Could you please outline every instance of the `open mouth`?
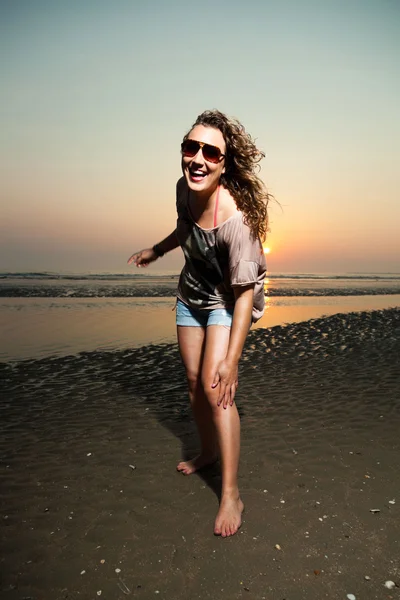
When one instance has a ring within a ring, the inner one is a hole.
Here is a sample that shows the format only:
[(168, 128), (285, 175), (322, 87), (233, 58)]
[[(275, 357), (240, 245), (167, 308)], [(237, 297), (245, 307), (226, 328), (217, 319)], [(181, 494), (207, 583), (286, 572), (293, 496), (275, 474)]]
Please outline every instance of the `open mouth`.
[(192, 169), (190, 168), (188, 169), (191, 180), (195, 182), (199, 182), (204, 180), (204, 178), (208, 175), (205, 172), (198, 169)]

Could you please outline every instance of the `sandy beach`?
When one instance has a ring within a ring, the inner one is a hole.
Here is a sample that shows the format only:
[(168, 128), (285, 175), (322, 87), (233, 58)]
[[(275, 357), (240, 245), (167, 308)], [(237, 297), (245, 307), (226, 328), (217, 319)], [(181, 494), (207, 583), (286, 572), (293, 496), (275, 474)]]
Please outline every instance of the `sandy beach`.
[(1, 458), (2, 558), (0, 596), (8, 600), (37, 599), (164, 599), (249, 598), (271, 600), (345, 599), (348, 593), (363, 600), (400, 598), (400, 589), (383, 586), (388, 579), (400, 586), (400, 466), (400, 309), (338, 315), (250, 332), (241, 364), (238, 403), (242, 419), (242, 447), (240, 485), (246, 508), (241, 532), (227, 541), (212, 535), (220, 483), (218, 466), (187, 478), (175, 472), (176, 462), (196, 450), (197, 442), (188, 406), (185, 383), (176, 344), (167, 344), (110, 352), (90, 352), (72, 356), (1, 364)]

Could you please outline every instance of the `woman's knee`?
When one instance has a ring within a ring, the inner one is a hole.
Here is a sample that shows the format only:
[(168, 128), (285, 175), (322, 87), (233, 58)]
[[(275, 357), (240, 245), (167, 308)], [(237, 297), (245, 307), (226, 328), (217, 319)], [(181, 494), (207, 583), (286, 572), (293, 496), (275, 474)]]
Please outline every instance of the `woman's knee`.
[(216, 404), (217, 392), (217, 388), (213, 387), (214, 379), (215, 374), (207, 373), (203, 372), (201, 376), (201, 384), (204, 391), (204, 395), (211, 406), (213, 406)]
[(187, 370), (186, 371), (186, 375), (189, 391), (191, 394), (195, 394), (201, 384), (201, 379), (200, 375), (197, 371)]

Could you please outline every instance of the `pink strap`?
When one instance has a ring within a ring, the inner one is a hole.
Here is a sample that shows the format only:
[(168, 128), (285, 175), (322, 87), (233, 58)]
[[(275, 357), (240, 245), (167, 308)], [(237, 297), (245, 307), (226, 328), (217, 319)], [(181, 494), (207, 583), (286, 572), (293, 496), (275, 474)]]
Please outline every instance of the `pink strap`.
[(217, 215), (218, 211), (219, 199), (220, 186), (218, 186), (217, 191), (216, 199), (215, 203), (214, 218), (214, 227), (218, 226), (217, 225)]

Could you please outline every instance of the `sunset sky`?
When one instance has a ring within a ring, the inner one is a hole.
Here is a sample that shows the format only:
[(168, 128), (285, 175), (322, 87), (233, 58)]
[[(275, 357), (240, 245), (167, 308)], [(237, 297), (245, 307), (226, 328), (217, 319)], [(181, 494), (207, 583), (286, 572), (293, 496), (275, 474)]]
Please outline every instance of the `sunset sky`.
[[(175, 184), (180, 175), (180, 141), (200, 112), (215, 107), (240, 120), (266, 154), (260, 174), (281, 205), (271, 206), (268, 264), (271, 272), (400, 272), (400, 2), (393, 0), (185, 0), (100, 0), (42, 1), (4, 0), (0, 5), (0, 134), (1, 204), (0, 215), (0, 271), (10, 271), (130, 272), (125, 261), (134, 251), (160, 241), (175, 228)], [(149, 269), (179, 269), (183, 260), (179, 249)]]

